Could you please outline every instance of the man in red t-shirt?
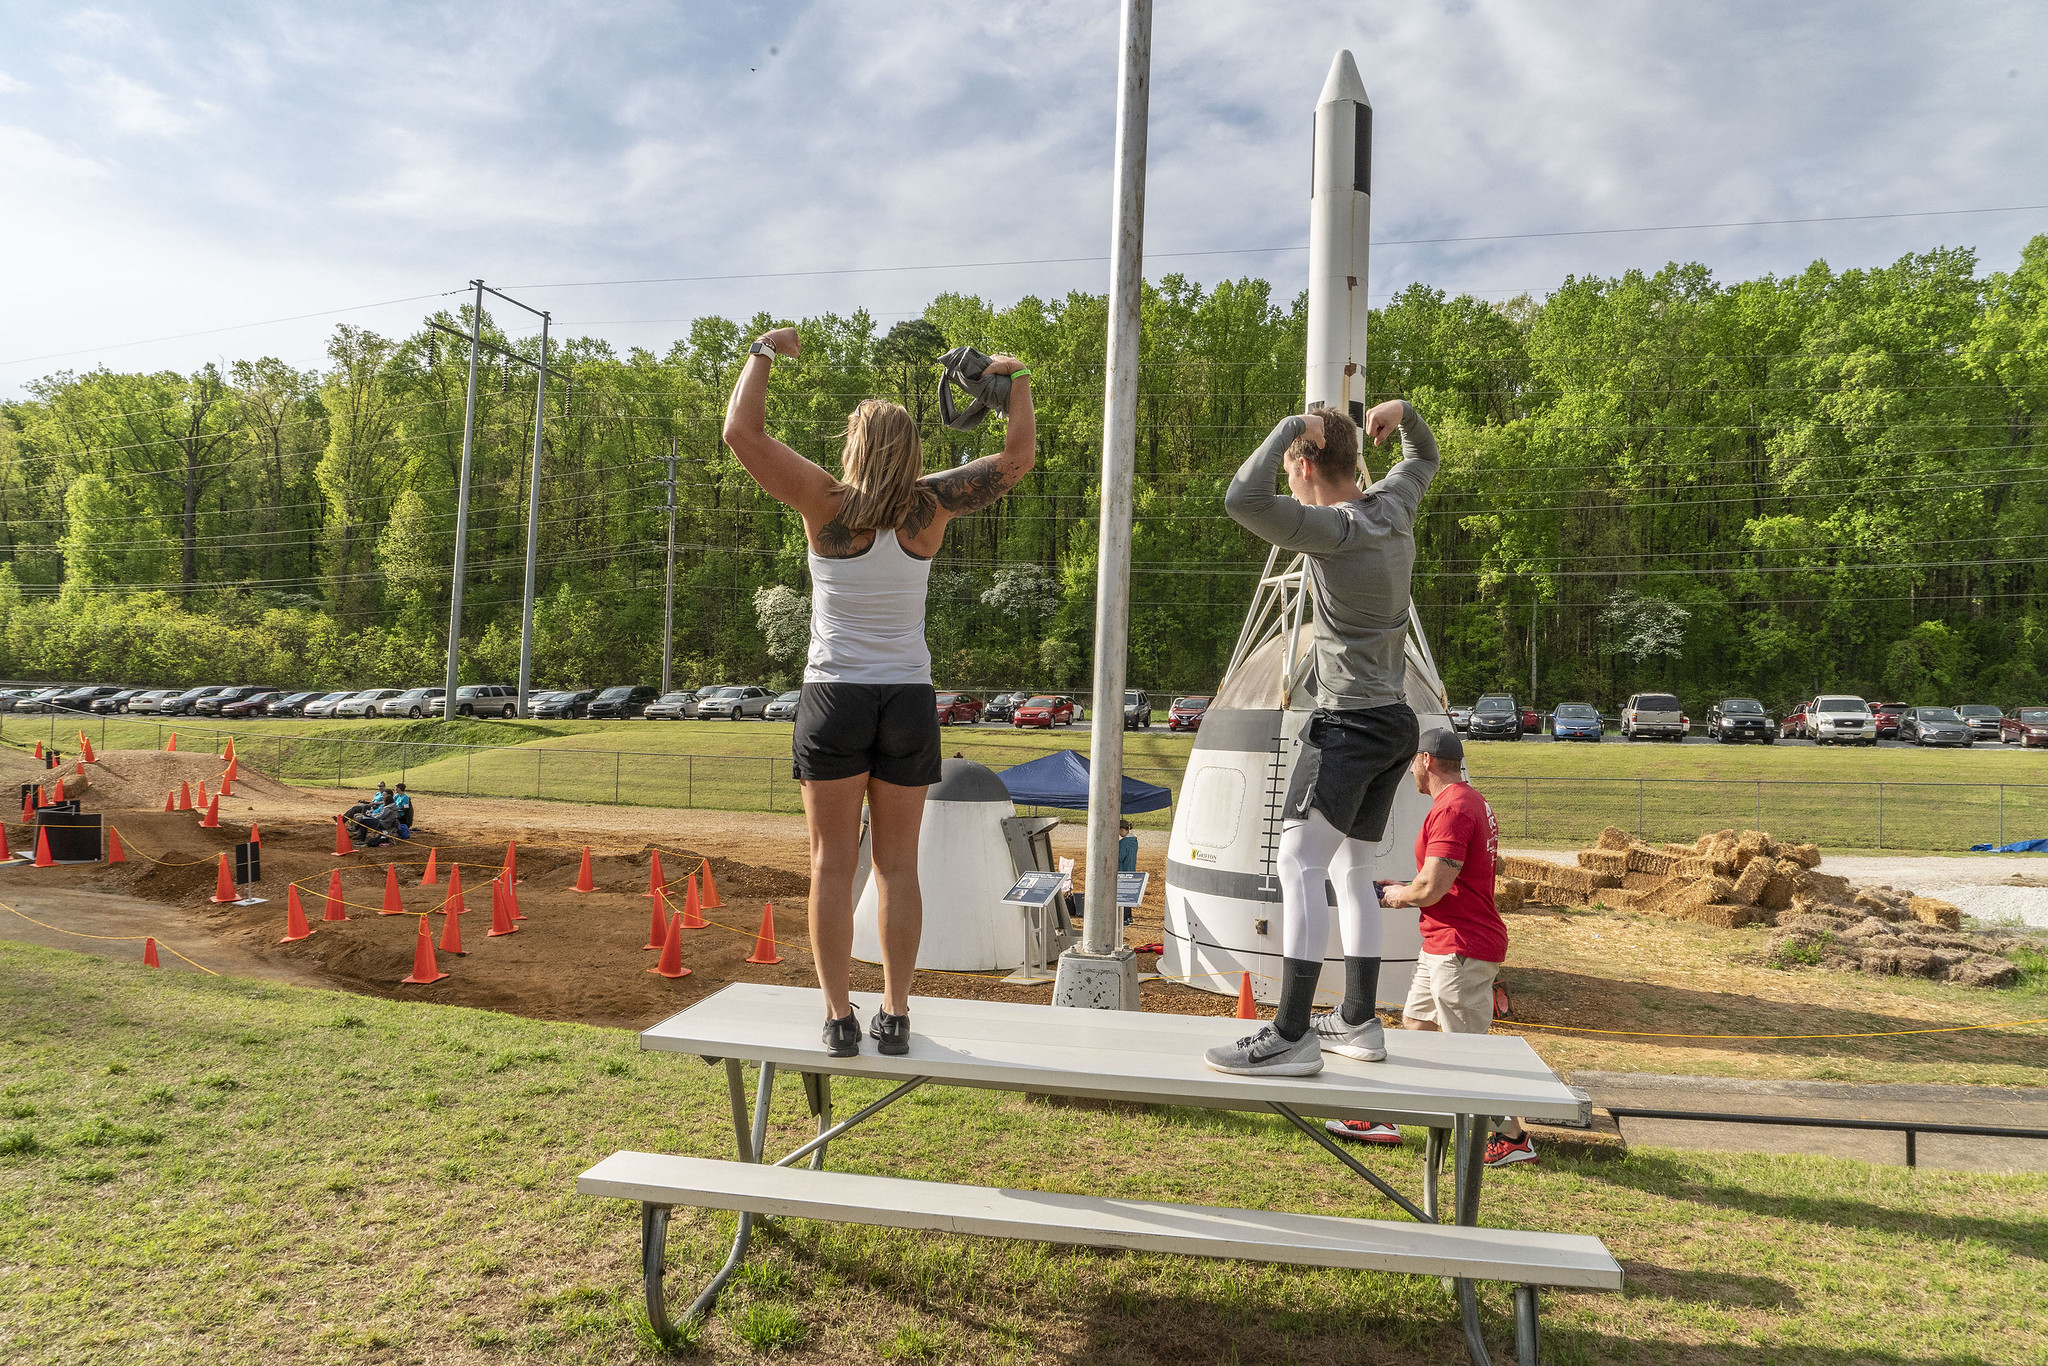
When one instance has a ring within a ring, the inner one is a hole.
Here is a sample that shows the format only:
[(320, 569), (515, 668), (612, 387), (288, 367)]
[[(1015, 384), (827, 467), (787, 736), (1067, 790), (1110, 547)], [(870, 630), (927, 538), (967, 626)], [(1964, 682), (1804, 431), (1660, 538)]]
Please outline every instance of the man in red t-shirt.
[[(1403, 1027), (1412, 1030), (1487, 1034), (1493, 1017), (1493, 981), (1509, 947), (1506, 929), (1493, 900), (1498, 855), (1498, 824), (1490, 805), (1463, 779), (1463, 744), (1453, 732), (1438, 727), (1423, 735), (1410, 770), (1419, 790), (1433, 800), (1414, 849), (1418, 872), (1410, 884), (1386, 886), (1381, 896), (1383, 905), (1419, 908), (1422, 948), (1404, 1011)], [(1485, 1163), (1493, 1168), (1536, 1159), (1536, 1154), (1519, 1120), (1512, 1120), (1489, 1144)]]

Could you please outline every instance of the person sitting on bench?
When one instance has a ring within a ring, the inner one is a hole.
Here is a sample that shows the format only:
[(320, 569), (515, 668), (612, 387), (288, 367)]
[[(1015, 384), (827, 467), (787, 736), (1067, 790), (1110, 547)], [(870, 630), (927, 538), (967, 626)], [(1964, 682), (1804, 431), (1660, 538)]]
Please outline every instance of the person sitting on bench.
[(392, 795), (387, 784), (380, 780), (377, 790), (368, 802), (358, 802), (343, 813), (343, 819), (357, 841), (372, 847), (386, 842), (384, 817)]
[(409, 839), (416, 820), (414, 802), (408, 792), (405, 783), (397, 784), (384, 817), (384, 828), (393, 833), (400, 839)]

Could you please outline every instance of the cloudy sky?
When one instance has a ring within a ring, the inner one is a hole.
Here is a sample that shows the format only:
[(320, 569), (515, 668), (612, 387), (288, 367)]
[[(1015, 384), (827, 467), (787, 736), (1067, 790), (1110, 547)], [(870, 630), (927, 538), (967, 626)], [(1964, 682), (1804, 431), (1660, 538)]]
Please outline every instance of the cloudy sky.
[[(887, 325), (946, 288), (1007, 300), (1104, 286), (1107, 268), (1106, 252), (1117, 39), (1111, 0), (1017, 0), (969, 6), (886, 0), (752, 0), (479, 5), (154, 3), (106, 6), (0, 0), (0, 396), (61, 367), (176, 368), (265, 353), (312, 365), (337, 319), (399, 333), (477, 274), (551, 310), (567, 330), (660, 349), (702, 313), (798, 315), (866, 306)], [(1941, 243), (1977, 246), (1987, 270), (2008, 267), (2048, 210), (1731, 229), (1398, 245), (1428, 239), (2048, 204), (2048, 7), (2016, 0), (1605, 3), (1600, 0), (1160, 0), (1156, 12), (1147, 274), (1264, 275), (1291, 297), (1304, 274), (1306, 223), (1309, 118), (1334, 50), (1353, 50), (1375, 104), (1374, 296), (1416, 280), (1493, 297), (1552, 288), (1565, 276), (1701, 259), (1722, 277), (1882, 262)]]

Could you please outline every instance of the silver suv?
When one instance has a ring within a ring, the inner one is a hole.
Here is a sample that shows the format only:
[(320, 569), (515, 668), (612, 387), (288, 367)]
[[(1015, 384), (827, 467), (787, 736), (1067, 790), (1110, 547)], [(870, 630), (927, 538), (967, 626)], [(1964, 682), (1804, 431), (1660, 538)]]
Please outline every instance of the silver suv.
[(699, 700), (697, 714), (700, 719), (728, 719), (737, 721), (747, 716), (762, 718), (774, 695), (760, 686), (730, 686), (717, 689)]
[(1807, 706), (1805, 730), (1816, 744), (1839, 743), (1877, 745), (1876, 719), (1868, 703), (1860, 697), (1843, 695), (1815, 697)]
[(1678, 698), (1666, 692), (1631, 695), (1622, 709), (1620, 730), (1624, 739), (1630, 741), (1642, 738), (1660, 738), (1683, 742), (1689, 728), (1689, 720), (1683, 713)]

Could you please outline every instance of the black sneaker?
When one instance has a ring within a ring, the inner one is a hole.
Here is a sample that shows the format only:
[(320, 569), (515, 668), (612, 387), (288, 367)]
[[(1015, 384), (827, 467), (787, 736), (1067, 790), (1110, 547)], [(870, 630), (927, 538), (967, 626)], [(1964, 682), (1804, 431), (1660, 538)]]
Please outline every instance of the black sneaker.
[(850, 1010), (845, 1017), (837, 1019), (828, 1019), (823, 1028), (823, 1041), (828, 1056), (838, 1058), (858, 1056), (860, 1043), (860, 1030), (855, 1012)]
[(908, 1015), (893, 1015), (878, 1007), (869, 1034), (877, 1041), (879, 1053), (886, 1055), (903, 1055), (908, 1052), (910, 1037), (910, 1024)]

